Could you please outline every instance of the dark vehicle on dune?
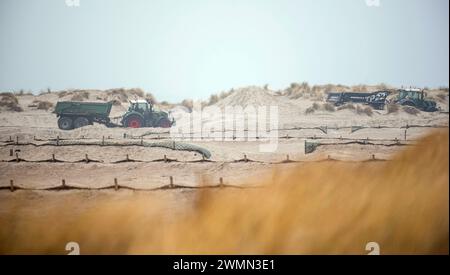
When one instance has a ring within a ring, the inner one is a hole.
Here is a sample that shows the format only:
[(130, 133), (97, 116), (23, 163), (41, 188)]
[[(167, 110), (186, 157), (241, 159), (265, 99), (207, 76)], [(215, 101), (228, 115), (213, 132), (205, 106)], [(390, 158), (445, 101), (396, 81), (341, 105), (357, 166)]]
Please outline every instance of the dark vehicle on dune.
[[(400, 89), (392, 92), (390, 91), (380, 91), (372, 93), (357, 93), (353, 92), (331, 93), (328, 94), (327, 102), (333, 103), (334, 105), (339, 106), (348, 103), (360, 103), (369, 105), (376, 109), (382, 110), (387, 103), (391, 103), (406, 106), (411, 106), (425, 112), (434, 112), (439, 110), (435, 101), (426, 99), (426, 94), (423, 90), (417, 89)], [(391, 94), (395, 94), (395, 98), (391, 101), (386, 98)]]
[(399, 92), (398, 96), (394, 103), (406, 106), (411, 106), (425, 112), (434, 112), (439, 110), (437, 106), (436, 102), (429, 100), (426, 99), (426, 94), (424, 91), (416, 89), (400, 89)]
[(386, 105), (386, 100), (390, 93), (389, 91), (377, 91), (379, 92), (368, 93), (352, 92), (330, 93), (328, 95), (327, 102), (333, 103), (336, 107), (348, 103), (358, 103), (365, 104), (369, 105), (374, 108), (380, 110), (384, 109), (385, 103)]

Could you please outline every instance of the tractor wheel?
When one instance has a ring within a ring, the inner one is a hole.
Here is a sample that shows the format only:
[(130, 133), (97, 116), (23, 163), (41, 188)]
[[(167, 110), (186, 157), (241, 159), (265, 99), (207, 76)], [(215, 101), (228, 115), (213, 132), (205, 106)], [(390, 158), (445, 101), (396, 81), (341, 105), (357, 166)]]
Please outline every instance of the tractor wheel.
[(169, 128), (171, 127), (171, 123), (168, 119), (165, 118), (161, 119), (158, 123), (158, 127), (165, 128)]
[(58, 121), (58, 127), (63, 130), (69, 130), (73, 129), (73, 122), (71, 118), (69, 117), (60, 117)]
[(86, 126), (90, 124), (88, 118), (84, 117), (79, 117), (74, 120), (74, 128), (78, 128)]
[(128, 118), (127, 118), (125, 126), (129, 128), (141, 128), (143, 126), (143, 122), (142, 119), (136, 116), (132, 116)]

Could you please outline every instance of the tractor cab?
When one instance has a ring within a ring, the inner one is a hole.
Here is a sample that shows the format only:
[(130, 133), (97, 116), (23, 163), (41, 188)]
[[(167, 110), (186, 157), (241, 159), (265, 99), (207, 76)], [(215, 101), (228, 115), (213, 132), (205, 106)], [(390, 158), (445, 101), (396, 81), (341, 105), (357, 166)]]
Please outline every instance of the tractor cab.
[(424, 100), (425, 96), (425, 93), (422, 91), (418, 89), (408, 89), (406, 90), (400, 90), (399, 93), (398, 97), (399, 101), (401, 99), (420, 100), (420, 101)]
[(130, 100), (130, 105), (128, 109), (128, 112), (137, 112), (144, 115), (146, 113), (151, 113), (153, 110), (153, 105), (147, 101), (145, 100), (132, 100), (131, 102)]

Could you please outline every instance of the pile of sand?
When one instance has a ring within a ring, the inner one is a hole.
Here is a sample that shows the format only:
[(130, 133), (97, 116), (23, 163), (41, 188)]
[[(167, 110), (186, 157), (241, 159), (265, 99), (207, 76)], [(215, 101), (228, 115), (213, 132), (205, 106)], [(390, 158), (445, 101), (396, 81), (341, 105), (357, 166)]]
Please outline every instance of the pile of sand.
[(221, 107), (230, 106), (240, 106), (244, 107), (251, 106), (278, 106), (283, 108), (288, 107), (296, 107), (288, 98), (283, 96), (277, 95), (272, 91), (260, 87), (254, 86), (250, 86), (235, 90), (235, 91), (215, 104), (215, 106)]

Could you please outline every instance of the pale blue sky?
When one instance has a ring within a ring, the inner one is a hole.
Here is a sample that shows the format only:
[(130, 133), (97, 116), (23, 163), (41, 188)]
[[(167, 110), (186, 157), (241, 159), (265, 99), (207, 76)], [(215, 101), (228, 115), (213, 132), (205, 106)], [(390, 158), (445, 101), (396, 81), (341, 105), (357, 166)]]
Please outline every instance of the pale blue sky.
[(368, 7), (365, 0), (95, 0), (80, 0), (80, 7), (67, 7), (65, 0), (0, 0), (0, 91), (25, 89), (37, 92), (42, 89), (92, 88), (139, 87), (154, 93), (159, 100), (179, 101), (185, 98), (205, 98), (213, 93), (239, 86), (268, 84), (275, 89), (284, 88), (292, 82), (306, 81), (312, 84), (338, 83), (350, 85), (359, 83), (428, 86), (449, 86), (449, 0), (380, 0), (380, 7)]

